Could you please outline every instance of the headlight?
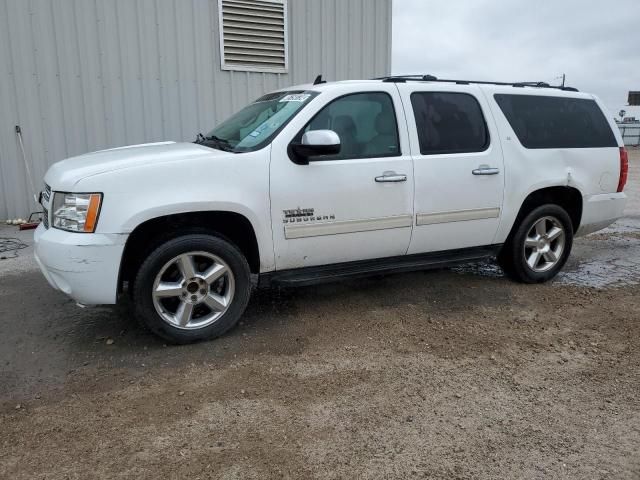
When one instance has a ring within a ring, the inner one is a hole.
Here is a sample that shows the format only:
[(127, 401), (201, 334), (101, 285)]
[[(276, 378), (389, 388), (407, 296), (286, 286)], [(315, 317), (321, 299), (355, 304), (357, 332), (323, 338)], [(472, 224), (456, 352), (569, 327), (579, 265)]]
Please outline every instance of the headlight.
[(93, 233), (95, 230), (101, 205), (102, 193), (81, 194), (54, 192), (52, 223), (54, 228), (74, 232)]

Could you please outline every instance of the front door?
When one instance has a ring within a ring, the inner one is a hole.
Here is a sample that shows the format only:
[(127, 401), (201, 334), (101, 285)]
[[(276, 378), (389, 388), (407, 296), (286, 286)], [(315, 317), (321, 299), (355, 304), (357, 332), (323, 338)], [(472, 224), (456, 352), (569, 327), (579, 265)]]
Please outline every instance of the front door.
[[(413, 221), (413, 170), (399, 93), (394, 84), (374, 84), (356, 93), (348, 87), (321, 92), (272, 143), (270, 174), (270, 188), (276, 270), (281, 270), (367, 259), (404, 255), (409, 245)], [(305, 131), (327, 129), (336, 131), (341, 141), (340, 154), (311, 158), (309, 165), (298, 165), (288, 157), (287, 148), (291, 141), (299, 141)]]
[(414, 206), (416, 221), (408, 254), (421, 253), (489, 245), (493, 243), (500, 220), (504, 186), (504, 173), (503, 158), (497, 131), (485, 98), (478, 87), (410, 82), (399, 86), (405, 108), (414, 163), (415, 187), (415, 202)]

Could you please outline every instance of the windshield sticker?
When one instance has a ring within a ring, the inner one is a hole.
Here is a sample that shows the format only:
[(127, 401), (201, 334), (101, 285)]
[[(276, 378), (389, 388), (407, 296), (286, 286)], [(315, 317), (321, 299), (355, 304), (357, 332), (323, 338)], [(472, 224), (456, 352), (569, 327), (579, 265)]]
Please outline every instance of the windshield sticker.
[(308, 94), (289, 94), (291, 95), (287, 95), (280, 100), (280, 102), (304, 102), (312, 95)]
[(248, 135), (254, 138), (257, 137), (263, 133), (263, 132), (269, 128), (272, 128), (271, 124), (263, 123)]

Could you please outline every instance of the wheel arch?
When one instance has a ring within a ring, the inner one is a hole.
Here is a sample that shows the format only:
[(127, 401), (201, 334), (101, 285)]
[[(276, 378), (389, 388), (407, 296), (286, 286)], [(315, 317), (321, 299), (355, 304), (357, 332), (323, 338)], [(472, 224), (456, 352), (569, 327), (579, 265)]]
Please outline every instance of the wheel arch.
[(245, 216), (239, 213), (231, 211), (213, 210), (215, 211), (200, 211), (168, 214), (148, 219), (136, 226), (129, 235), (121, 258), (118, 288), (121, 292), (125, 281), (132, 281), (142, 263), (149, 253), (163, 243), (181, 234), (192, 233), (203, 233), (215, 235), (225, 239), (236, 246), (245, 256), (249, 265), (251, 273), (260, 273), (260, 249), (256, 231), (250, 220)]
[(576, 188), (569, 186), (550, 186), (531, 191), (523, 201), (509, 232), (508, 239), (511, 238), (526, 215), (538, 207), (545, 204), (555, 204), (563, 208), (568, 214), (571, 219), (574, 234), (579, 228), (582, 216), (583, 206), (583, 197), (580, 191)]

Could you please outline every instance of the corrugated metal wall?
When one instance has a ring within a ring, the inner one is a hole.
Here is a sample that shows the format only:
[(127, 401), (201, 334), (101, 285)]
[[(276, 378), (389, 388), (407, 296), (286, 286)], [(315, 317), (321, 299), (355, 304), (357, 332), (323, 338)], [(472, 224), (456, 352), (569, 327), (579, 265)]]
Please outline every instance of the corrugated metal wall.
[(218, 122), (263, 92), (293, 84), (310, 82), (320, 71), (327, 79), (368, 78), (389, 73), (391, 41), (391, 0), (288, 0), (289, 74), (277, 74), (221, 71), (220, 60), (217, 0), (0, 0), (0, 218), (22, 216), (35, 209), (15, 133), (16, 124), (22, 127), (27, 157), (38, 189), (49, 165), (63, 158), (108, 147), (164, 140), (192, 140), (197, 132), (209, 130)]

